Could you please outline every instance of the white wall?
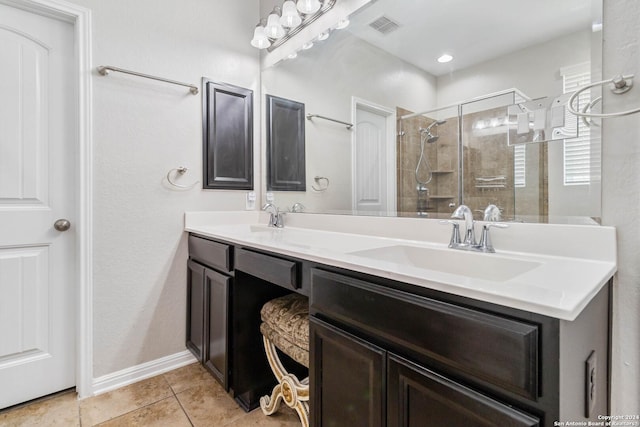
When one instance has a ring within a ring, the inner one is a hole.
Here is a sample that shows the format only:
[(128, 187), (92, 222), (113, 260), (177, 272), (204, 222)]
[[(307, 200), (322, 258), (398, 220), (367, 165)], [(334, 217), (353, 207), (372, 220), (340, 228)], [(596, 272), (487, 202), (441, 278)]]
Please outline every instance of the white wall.
[[(627, 117), (606, 120), (603, 126), (603, 224), (618, 227), (618, 271), (614, 283), (613, 320), (613, 371), (612, 414), (640, 414), (640, 174), (638, 170), (640, 163), (640, 113)], [(605, 1), (604, 18), (604, 62), (603, 77), (609, 78), (620, 73), (640, 75), (640, 3), (636, 0)], [(605, 113), (640, 107), (640, 90), (636, 85), (628, 94), (620, 96), (614, 95), (605, 89), (603, 93)]]
[(562, 79), (559, 72), (559, 66), (566, 66), (589, 61), (590, 57), (591, 32), (583, 31), (558, 38), (545, 43), (532, 46), (504, 56), (438, 77), (437, 81), (438, 99), (438, 106), (443, 106), (470, 99), (479, 96), (515, 87), (519, 89), (532, 98), (536, 98), (562, 93)]
[[(94, 202), (94, 378), (145, 362), (183, 351), (185, 347), (186, 273), (187, 248), (183, 225), (183, 213), (189, 210), (235, 210), (244, 208), (244, 193), (229, 191), (203, 191), (200, 186), (188, 191), (173, 191), (162, 181), (168, 170), (183, 165), (190, 170), (181, 180), (186, 183), (202, 179), (202, 136), (201, 95), (193, 96), (184, 88), (115, 73), (107, 77), (94, 75), (93, 85), (95, 172)], [(136, 0), (72, 0), (77, 4), (91, 9), (93, 14), (93, 64), (114, 66), (200, 85), (202, 76), (252, 89), (259, 106), (259, 53), (248, 43), (258, 17), (258, 1), (191, 0), (173, 1)], [(255, 140), (255, 189), (260, 190), (259, 141)], [(255, 134), (259, 135), (259, 115), (256, 111)]]
[[(435, 77), (345, 32), (336, 32), (325, 42), (319, 43), (307, 52), (301, 52), (297, 58), (263, 70), (262, 81), (263, 93), (291, 99), (305, 104), (306, 112), (326, 116), (348, 122), (352, 122), (351, 111), (352, 96), (394, 109), (398, 106), (414, 110), (432, 108), (435, 104)], [(321, 212), (351, 209), (351, 132), (343, 126), (323, 120), (306, 121), (306, 166), (307, 192), (276, 192), (276, 204), (281, 207), (291, 206), (294, 202), (302, 202), (310, 211)], [(328, 177), (331, 184), (326, 192), (314, 192), (311, 188), (314, 176)]]

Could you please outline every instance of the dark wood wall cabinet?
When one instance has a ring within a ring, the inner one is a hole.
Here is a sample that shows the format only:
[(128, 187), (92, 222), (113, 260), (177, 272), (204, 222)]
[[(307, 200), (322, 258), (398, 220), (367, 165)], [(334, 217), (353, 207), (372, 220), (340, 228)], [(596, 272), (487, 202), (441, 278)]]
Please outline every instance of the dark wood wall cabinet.
[[(258, 406), (260, 396), (267, 394), (276, 382), (266, 362), (259, 330), (261, 306), (268, 300), (294, 291), (310, 297), (310, 424), (315, 427), (327, 426), (405, 427), (478, 426), (551, 427), (558, 421), (597, 420), (597, 414), (607, 414), (609, 285), (602, 289), (575, 321), (571, 322), (462, 297), (404, 283), (243, 246), (191, 235), (188, 292), (187, 346), (229, 390), (244, 409), (249, 410)], [(593, 352), (597, 353), (593, 388), (596, 399), (591, 403), (586, 401), (588, 378), (585, 362)], [(301, 379), (308, 372), (285, 361)]]
[(253, 94), (251, 90), (223, 83), (219, 83), (203, 78), (203, 189), (223, 189), (242, 190), (253, 189)]
[(266, 99), (267, 141), (267, 191), (306, 191), (305, 141), (305, 107), (303, 103), (273, 96), (267, 94)]

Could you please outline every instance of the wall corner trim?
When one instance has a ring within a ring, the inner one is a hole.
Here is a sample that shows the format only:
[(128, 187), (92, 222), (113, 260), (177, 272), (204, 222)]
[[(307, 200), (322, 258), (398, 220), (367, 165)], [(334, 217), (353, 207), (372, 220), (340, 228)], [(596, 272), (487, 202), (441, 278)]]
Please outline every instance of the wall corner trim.
[(92, 387), (93, 395), (97, 395), (149, 378), (153, 377), (198, 361), (188, 350), (184, 351), (140, 364), (93, 379)]

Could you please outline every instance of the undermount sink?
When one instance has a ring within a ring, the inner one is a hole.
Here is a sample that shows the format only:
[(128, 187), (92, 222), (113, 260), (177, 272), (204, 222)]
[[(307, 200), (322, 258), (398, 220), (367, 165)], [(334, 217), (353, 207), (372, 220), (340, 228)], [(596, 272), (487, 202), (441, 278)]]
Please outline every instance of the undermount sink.
[(414, 246), (396, 245), (352, 252), (348, 254), (361, 257), (424, 269), (465, 276), (472, 278), (494, 281), (506, 281), (542, 265), (538, 262), (522, 260), (490, 254), (467, 252), (450, 249), (438, 249)]

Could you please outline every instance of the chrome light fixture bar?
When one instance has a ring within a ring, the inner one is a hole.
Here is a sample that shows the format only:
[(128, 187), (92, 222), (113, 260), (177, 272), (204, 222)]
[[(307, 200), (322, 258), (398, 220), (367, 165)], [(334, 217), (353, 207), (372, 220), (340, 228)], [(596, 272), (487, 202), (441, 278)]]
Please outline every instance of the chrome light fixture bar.
[(296, 0), (286, 0), (281, 7), (276, 6), (269, 15), (266, 20), (262, 19), (255, 29), (251, 45), (259, 49), (266, 49), (269, 53), (283, 44), (328, 11), (333, 8), (337, 0)]

